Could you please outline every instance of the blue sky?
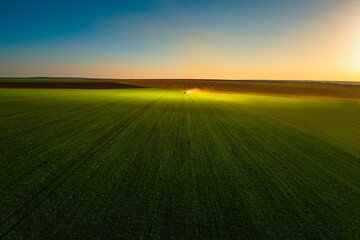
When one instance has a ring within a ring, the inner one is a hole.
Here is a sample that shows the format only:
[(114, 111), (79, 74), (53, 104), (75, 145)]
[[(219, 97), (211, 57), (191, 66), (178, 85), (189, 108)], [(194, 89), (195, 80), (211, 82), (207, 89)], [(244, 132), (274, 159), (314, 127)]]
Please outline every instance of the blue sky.
[[(357, 44), (358, 28), (358, 1), (315, 0), (293, 1), (286, 0), (220, 1), (211, 0), (207, 1), (174, 1), (170, 0), (148, 1), (19, 1), (4, 0), (0, 9), (0, 76), (71, 76), (94, 77), (135, 78), (215, 78), (238, 79), (267, 78), (290, 79), (309, 78), (320, 79), (337, 78), (355, 79), (359, 77), (356, 60), (357, 56), (350, 56), (353, 48), (347, 49), (349, 44)], [(315, 68), (312, 62), (315, 58), (320, 64)]]

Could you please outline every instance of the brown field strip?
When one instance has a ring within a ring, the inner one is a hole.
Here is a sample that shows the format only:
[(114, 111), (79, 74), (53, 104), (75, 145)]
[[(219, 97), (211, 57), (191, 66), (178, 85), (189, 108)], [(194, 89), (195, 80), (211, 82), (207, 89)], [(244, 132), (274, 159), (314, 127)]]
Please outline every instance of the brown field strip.
[[(103, 80), (103, 81), (115, 83), (120, 84), (125, 84), (137, 86), (166, 89), (175, 90), (183, 90), (184, 88), (184, 80), (172, 79), (129, 79), (131, 80), (126, 79), (111, 79), (107, 80)], [(185, 81), (189, 81), (187, 80), (185, 80)]]
[(144, 86), (139, 86), (123, 84), (119, 84), (108, 82), (0, 82), (0, 88), (19, 88), (42, 89), (123, 89), (140, 88), (144, 88)]

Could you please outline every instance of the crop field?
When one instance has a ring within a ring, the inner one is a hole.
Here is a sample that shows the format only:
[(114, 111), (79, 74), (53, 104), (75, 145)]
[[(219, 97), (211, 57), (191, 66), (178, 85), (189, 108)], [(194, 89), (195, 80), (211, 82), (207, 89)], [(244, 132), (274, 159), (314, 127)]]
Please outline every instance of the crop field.
[(243, 94), (264, 95), (268, 96), (299, 97), (303, 98), (336, 100), (347, 101), (352, 101), (359, 102), (360, 96), (360, 86), (358, 82), (342, 84), (327, 84), (290, 81), (266, 81), (262, 80), (254, 81), (246, 81), (202, 80), (187, 80), (173, 79), (169, 80), (165, 79), (137, 79), (131, 80), (113, 79), (111, 80), (103, 80), (101, 81), (120, 83), (148, 87), (176, 90), (194, 90), (204, 92), (220, 93)]
[[(357, 88), (328, 86), (336, 92), (334, 99), (325, 94), (328, 99), (294, 97), (215, 93), (201, 91), (183, 94), (184, 82), (169, 82), (167, 89), (148, 88), (100, 89), (70, 89), (0, 88), (0, 239), (229, 239), (360, 239), (360, 106)], [(352, 93), (349, 101), (339, 101), (351, 94), (337, 95), (345, 89)], [(235, 84), (222, 88), (232, 88)]]

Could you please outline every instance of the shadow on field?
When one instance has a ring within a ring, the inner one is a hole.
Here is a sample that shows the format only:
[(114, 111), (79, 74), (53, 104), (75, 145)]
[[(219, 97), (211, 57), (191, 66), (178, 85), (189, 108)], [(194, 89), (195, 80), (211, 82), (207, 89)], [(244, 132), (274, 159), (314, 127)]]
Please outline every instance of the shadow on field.
[(143, 88), (147, 88), (143, 86), (137, 86), (125, 84), (106, 82), (0, 82), (0, 88), (23, 88), (28, 89), (26, 88), (33, 89), (122, 89)]

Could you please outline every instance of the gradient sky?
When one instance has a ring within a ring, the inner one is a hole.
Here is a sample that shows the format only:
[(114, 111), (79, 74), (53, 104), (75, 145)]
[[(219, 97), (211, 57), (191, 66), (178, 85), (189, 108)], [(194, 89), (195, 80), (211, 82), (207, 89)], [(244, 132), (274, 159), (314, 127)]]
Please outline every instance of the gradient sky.
[(121, 1), (80, 1), (2, 0), (0, 10), (0, 77), (29, 76), (125, 78), (206, 78), (229, 79), (271, 79), (360, 80), (360, 0), (261, 0), (235, 1), (195, 0)]

